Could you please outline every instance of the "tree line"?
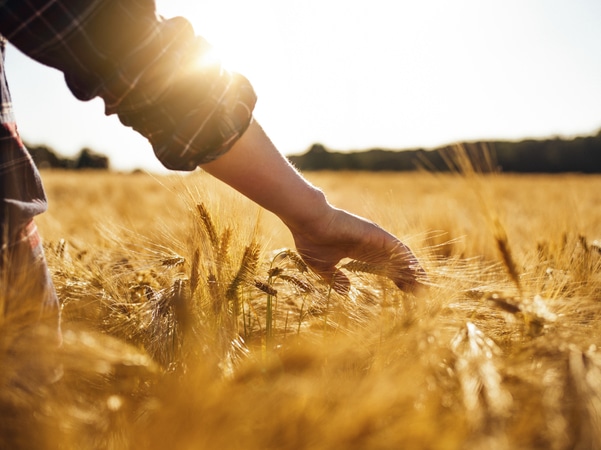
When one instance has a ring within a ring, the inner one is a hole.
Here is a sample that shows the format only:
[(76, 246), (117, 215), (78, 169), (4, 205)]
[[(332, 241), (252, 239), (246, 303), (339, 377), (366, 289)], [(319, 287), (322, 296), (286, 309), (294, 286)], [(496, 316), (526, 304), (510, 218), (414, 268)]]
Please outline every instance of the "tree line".
[(71, 158), (61, 156), (53, 149), (44, 145), (37, 145), (37, 146), (25, 144), (25, 145), (37, 167), (43, 169), (49, 168), (79, 170), (85, 169), (108, 170), (110, 166), (110, 162), (108, 157), (98, 153), (88, 148), (83, 148), (78, 154)]
[[(314, 144), (305, 154), (288, 156), (289, 160), (299, 169), (305, 171), (329, 170), (338, 171), (346, 170), (369, 171), (413, 171), (421, 168), (433, 171), (452, 171), (455, 148), (461, 147), (469, 154), (471, 159), (480, 170), (522, 173), (560, 173), (565, 172), (588, 173), (601, 173), (601, 129), (596, 134), (568, 139), (558, 137), (538, 140), (532, 139), (517, 141), (477, 141), (444, 146), (429, 150), (421, 148), (402, 150), (392, 150), (376, 148), (362, 151), (343, 152), (331, 150), (320, 144)], [(43, 145), (34, 146), (26, 145), (36, 165), (40, 168), (54, 168), (78, 170), (83, 169), (94, 169), (107, 170), (111, 167), (109, 158), (88, 148), (84, 148), (73, 158), (62, 157), (50, 147)]]
[(551, 138), (539, 140), (530, 139), (518, 141), (480, 141), (444, 146), (430, 150), (422, 149), (395, 150), (373, 149), (363, 151), (345, 152), (332, 151), (319, 144), (314, 144), (305, 154), (289, 156), (290, 161), (298, 168), (305, 171), (320, 170), (403, 171), (410, 171), (422, 168), (434, 171), (446, 171), (453, 170), (453, 157), (456, 147), (462, 147), (481, 170), (489, 170), (520, 173), (557, 173), (566, 172), (589, 173), (601, 173), (601, 130), (594, 135), (568, 139), (560, 138)]

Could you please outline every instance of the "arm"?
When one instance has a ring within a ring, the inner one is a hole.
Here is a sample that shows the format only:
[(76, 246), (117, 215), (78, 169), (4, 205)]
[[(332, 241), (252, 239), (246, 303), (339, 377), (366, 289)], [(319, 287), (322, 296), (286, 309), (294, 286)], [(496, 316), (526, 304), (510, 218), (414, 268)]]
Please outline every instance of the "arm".
[(158, 158), (169, 169), (193, 170), (199, 165), (279, 217), (291, 231), (300, 254), (317, 273), (335, 284), (347, 285), (349, 280), (334, 266), (344, 257), (386, 266), (386, 273), (402, 289), (412, 290), (423, 271), (409, 249), (397, 239), (371, 222), (331, 206), (321, 191), (310, 185), (281, 155), (256, 123), (249, 125), (256, 97), (248, 80), (203, 60), (209, 45), (202, 39), (196, 37), (189, 23), (180, 17), (164, 21), (156, 15), (153, 0), (139, 0), (135, 2), (112, 2), (100, 0), (69, 3), (68, 15), (62, 3), (45, 0), (7, 0), (0, 3), (0, 32), (29, 56), (64, 72), (68, 86), (76, 97), (86, 100), (98, 95), (104, 100), (106, 113), (117, 113), (122, 123), (133, 128), (149, 139)]
[(348, 289), (349, 281), (335, 265), (345, 257), (382, 266), (384, 274), (394, 281), (399, 288), (412, 292), (425, 277), (425, 273), (410, 249), (392, 235), (373, 223), (330, 205), (321, 191), (307, 182), (278, 151), (255, 120), (230, 151), (218, 159), (201, 166), (206, 171), (229, 185), (260, 205), (277, 215), (291, 231), (298, 251), (313, 270), (341, 291)]

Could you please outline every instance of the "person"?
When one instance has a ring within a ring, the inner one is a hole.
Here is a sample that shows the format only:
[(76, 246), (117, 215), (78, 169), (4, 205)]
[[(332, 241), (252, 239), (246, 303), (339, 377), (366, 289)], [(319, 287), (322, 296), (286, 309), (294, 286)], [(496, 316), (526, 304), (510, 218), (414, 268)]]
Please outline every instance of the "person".
[[(331, 205), (321, 190), (310, 184), (275, 147), (253, 116), (256, 96), (248, 80), (239, 74), (232, 73), (205, 57), (211, 47), (204, 39), (196, 35), (189, 22), (181, 17), (165, 19), (157, 15), (154, 0), (0, 0), (1, 76), (0, 178), (3, 294), (5, 312), (25, 296), (38, 303), (43, 311), (56, 311), (58, 305), (33, 218), (48, 208), (39, 174), (19, 137), (13, 113), (4, 67), (4, 52), (7, 41), (35, 60), (62, 71), (67, 85), (75, 97), (84, 101), (98, 96), (104, 100), (106, 114), (117, 114), (121, 122), (147, 138), (159, 160), (169, 169), (190, 171), (200, 167), (278, 216), (290, 230), (299, 254), (314, 271), (341, 291), (347, 289), (349, 281), (336, 265), (343, 257), (385, 265), (389, 277), (403, 290), (412, 291), (422, 284), (425, 272), (411, 250), (394, 236), (374, 223)], [(28, 279), (32, 292), (10, 292), (20, 278)]]

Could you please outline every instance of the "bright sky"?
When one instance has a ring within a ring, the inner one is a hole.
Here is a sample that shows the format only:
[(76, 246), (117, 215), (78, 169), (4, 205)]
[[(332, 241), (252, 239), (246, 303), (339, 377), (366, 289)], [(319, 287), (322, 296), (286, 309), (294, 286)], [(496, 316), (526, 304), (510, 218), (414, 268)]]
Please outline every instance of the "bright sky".
[[(395, 149), (436, 146), (460, 140), (562, 136), (591, 133), (601, 128), (601, 0), (228, 0), (157, 0), (159, 12), (166, 16), (183, 15), (221, 52), (224, 62), (250, 79), (260, 99), (254, 114), (283, 153), (301, 153), (316, 141), (336, 150), (364, 149), (378, 146)], [(71, 96), (58, 72), (35, 63), (11, 48), (7, 57), (7, 70), (22, 138), (34, 144), (47, 144), (66, 155), (73, 155), (86, 146), (110, 156), (114, 169), (126, 170), (138, 167), (156, 171), (160, 166), (146, 141), (134, 132), (121, 126), (115, 117), (105, 118), (101, 101), (79, 102)]]

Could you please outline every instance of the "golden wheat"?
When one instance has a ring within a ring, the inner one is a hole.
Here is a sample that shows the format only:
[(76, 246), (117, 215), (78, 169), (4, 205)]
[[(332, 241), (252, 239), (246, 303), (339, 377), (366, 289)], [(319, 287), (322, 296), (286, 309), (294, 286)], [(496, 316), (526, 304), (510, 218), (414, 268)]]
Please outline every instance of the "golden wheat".
[(257, 215), (256, 207), (203, 174), (155, 178), (143, 175), (44, 173), (51, 207), (38, 221), (63, 311), (64, 346), (55, 348), (43, 328), (23, 334), (26, 325), (15, 318), (0, 323), (0, 448), (162, 449), (167, 448), (289, 449), (504, 448), (554, 449), (599, 448), (601, 391), (600, 334), (601, 263), (598, 198), (601, 176), (526, 176), (490, 174), (491, 160), (469, 148), (456, 173), (308, 174), (336, 205), (373, 219), (411, 245), (429, 272), (430, 291), (417, 297), (398, 291), (375, 267), (344, 261), (352, 286), (346, 297), (332, 290), (310, 271), (295, 251), (287, 230), (269, 214)]

